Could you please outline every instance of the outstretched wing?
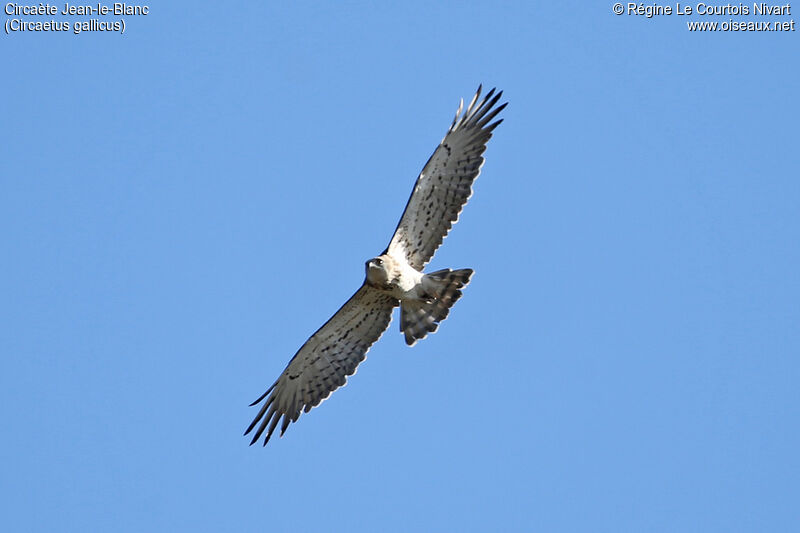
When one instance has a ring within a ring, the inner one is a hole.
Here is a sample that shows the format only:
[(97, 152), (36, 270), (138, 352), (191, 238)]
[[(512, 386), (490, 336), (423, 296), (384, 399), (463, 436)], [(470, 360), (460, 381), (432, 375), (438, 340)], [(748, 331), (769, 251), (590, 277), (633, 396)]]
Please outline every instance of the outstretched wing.
[(494, 95), (494, 88), (478, 103), (481, 91), (480, 86), (466, 111), (462, 115), (463, 99), (449, 130), (424, 167), (417, 180), (410, 198), (393, 237), (385, 253), (406, 261), (419, 271), (430, 260), (457, 218), (472, 192), (472, 184), (479, 174), (484, 161), (482, 155), (494, 129), (501, 123), (502, 119), (491, 122), (507, 104), (494, 107), (502, 95), (502, 91)]
[(281, 437), (290, 423), (297, 421), (302, 411), (308, 412), (329, 396), (331, 392), (346, 384), (346, 377), (355, 373), (357, 365), (365, 359), (367, 351), (388, 327), (393, 309), (399, 303), (396, 299), (364, 284), (319, 330), (310, 337), (293, 358), (277, 381), (259, 398), (251, 406), (266, 399), (255, 418), (246, 431), (245, 436), (258, 426), (252, 439), (251, 446), (266, 431), (265, 446), (282, 417)]

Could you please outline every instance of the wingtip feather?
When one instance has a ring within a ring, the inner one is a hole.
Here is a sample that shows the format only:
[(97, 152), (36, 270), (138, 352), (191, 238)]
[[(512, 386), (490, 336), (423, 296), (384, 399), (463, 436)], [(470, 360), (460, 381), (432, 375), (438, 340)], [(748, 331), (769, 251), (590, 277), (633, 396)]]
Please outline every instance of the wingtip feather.
[(262, 401), (269, 393), (273, 391), (277, 383), (277, 382), (274, 384), (264, 393), (257, 399), (249, 405), (251, 407), (256, 405)]

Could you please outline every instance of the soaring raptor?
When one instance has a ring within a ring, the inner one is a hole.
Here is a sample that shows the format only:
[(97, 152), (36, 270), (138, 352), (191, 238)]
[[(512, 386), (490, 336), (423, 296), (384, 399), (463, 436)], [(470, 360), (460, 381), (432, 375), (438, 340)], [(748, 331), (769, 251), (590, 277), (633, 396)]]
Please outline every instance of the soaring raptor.
[(356, 292), (299, 350), (273, 385), (250, 406), (264, 402), (244, 435), (256, 429), (250, 445), (258, 441), (266, 430), (265, 446), (280, 422), (281, 437), (291, 423), (297, 421), (303, 411), (308, 412), (346, 383), (346, 377), (353, 374), (371, 346), (387, 328), (394, 308), (401, 306), (400, 328), (409, 346), (438, 329), (438, 323), (446, 318), (473, 273), (471, 269), (445, 269), (425, 274), (423, 270), (455, 222), (472, 192), (472, 183), (478, 176), (485, 160), (482, 156), (493, 131), (503, 120), (492, 121), (508, 104), (495, 107), (502, 95), (493, 89), (480, 100), (481, 86), (463, 114), (463, 99), (447, 133), (426, 164), (419, 176), (390, 243), (382, 254), (366, 262), (366, 279)]

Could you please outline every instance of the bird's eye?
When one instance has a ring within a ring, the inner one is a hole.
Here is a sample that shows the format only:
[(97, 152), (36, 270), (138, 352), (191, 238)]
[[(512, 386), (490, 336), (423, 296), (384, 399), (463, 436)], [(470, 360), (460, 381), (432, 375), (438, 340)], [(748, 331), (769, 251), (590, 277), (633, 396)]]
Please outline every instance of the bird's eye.
[(381, 258), (377, 258), (376, 261), (377, 264), (382, 264), (382, 262), (383, 262)]

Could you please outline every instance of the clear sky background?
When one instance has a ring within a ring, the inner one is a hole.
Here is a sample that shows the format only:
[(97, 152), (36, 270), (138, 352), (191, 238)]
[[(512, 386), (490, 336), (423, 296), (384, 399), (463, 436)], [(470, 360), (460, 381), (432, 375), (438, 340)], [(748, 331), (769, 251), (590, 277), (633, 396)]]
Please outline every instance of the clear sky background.
[[(0, 527), (3, 531), (342, 531), (775, 532), (800, 530), (800, 237), (798, 33), (688, 32), (686, 20), (790, 20), (796, 17), (614, 16), (611, 1), (502, 3), (281, 3), (156, 2), (147, 16), (126, 17), (126, 33), (17, 33), (0, 37), (3, 55), (0, 193), (0, 398), (1, 432)], [(430, 267), (473, 267), (474, 280), (437, 334), (408, 349), (396, 319), (348, 385), (265, 447), (249, 447), (242, 433), (256, 412), (247, 406), (276, 379), (296, 350), (361, 284), (365, 260), (384, 250), (421, 167), (449, 127), (460, 97), (470, 97), (479, 83), (502, 88), (508, 103), (471, 201)]]

